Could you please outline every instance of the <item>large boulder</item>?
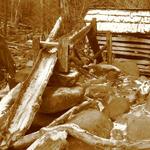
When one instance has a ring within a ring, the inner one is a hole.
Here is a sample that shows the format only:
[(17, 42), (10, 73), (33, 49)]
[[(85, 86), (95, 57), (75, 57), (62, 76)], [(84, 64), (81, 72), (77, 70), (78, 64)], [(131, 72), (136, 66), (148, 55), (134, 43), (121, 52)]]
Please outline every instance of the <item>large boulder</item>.
[[(76, 115), (67, 123), (73, 123), (77, 124), (77, 125), (93, 134), (94, 134), (101, 137), (108, 138), (110, 137), (110, 132), (113, 126), (113, 124), (110, 119), (101, 112), (95, 109), (89, 108), (89, 109), (82, 111)], [(71, 137), (70, 137), (67, 139), (68, 143), (68, 147), (66, 147), (70, 150), (95, 150), (97, 149), (95, 145), (95, 147), (87, 144), (75, 138)], [(101, 148), (100, 150), (102, 150)]]
[[(97, 148), (88, 144), (85, 143), (80, 140), (77, 139), (72, 137), (69, 137), (68, 140), (67, 138), (68, 144), (66, 149), (69, 150), (97, 150)], [(100, 149), (98, 150), (102, 150), (104, 149)]]
[(138, 67), (136, 63), (132, 61), (125, 61), (120, 59), (120, 61), (115, 61), (113, 64), (117, 67), (123, 72), (127, 75), (136, 76), (134, 77), (139, 77), (139, 71)]
[(119, 97), (113, 96), (115, 97), (112, 97), (111, 101), (106, 105), (108, 106), (105, 106), (104, 110), (103, 110), (105, 114), (107, 114), (112, 120), (116, 120), (117, 117), (129, 111), (130, 109), (130, 107), (129, 100), (123, 97)]
[(68, 109), (80, 103), (84, 100), (84, 90), (83, 88), (78, 86), (79, 87), (47, 87), (44, 92), (42, 97), (43, 99), (42, 106), (41, 104), (40, 112), (47, 113), (55, 113), (63, 111)]
[(134, 116), (130, 116), (128, 119), (127, 132), (127, 136), (128, 140), (134, 141), (139, 140), (146, 140), (150, 139), (150, 117), (147, 115), (132, 115)]
[(109, 99), (109, 95), (112, 95), (110, 94), (114, 91), (113, 90), (110, 84), (109, 83), (106, 83), (102, 84), (93, 84), (86, 89), (85, 95), (91, 98), (98, 99), (98, 98), (103, 99), (101, 100), (105, 103), (107, 103), (108, 99)]
[(113, 124), (109, 118), (102, 112), (99, 111), (95, 109), (90, 108), (86, 110), (80, 112), (72, 118), (69, 122), (70, 123), (74, 123), (80, 126), (80, 128), (82, 128), (98, 136), (106, 138), (109, 138), (111, 129), (112, 129), (113, 125)]
[(64, 74), (66, 73), (60, 73), (55, 71), (50, 80), (48, 84), (50, 86), (54, 85), (55, 87), (56, 85), (63, 86), (68, 86), (66, 87), (74, 86), (78, 80), (79, 78), (79, 72), (77, 70), (73, 69), (69, 71), (69, 73)]

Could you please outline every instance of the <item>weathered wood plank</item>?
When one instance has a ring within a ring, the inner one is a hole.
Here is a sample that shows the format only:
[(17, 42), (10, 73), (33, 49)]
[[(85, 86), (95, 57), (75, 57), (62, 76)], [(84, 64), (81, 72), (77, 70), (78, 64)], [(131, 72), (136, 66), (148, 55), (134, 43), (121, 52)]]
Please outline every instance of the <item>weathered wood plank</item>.
[(69, 70), (69, 42), (68, 38), (63, 38), (59, 40), (59, 44), (58, 57), (58, 65), (57, 65), (60, 72), (66, 72), (66, 74)]
[(144, 50), (136, 48), (120, 47), (118, 46), (113, 46), (112, 49), (114, 51), (121, 51), (130, 52), (137, 53), (146, 54), (150, 54), (150, 50)]
[(36, 113), (40, 106), (41, 100), (41, 96), (47, 84), (49, 79), (53, 72), (54, 67), (57, 59), (57, 57), (56, 53), (52, 54), (47, 53), (45, 52), (41, 52), (43, 53), (39, 54), (39, 59), (36, 63), (32, 72), (26, 81), (24, 82), (20, 92), (18, 96), (15, 100), (15, 103), (11, 107), (9, 119), (5, 122), (5, 127), (2, 129), (5, 130), (5, 133), (2, 140), (0, 144), (0, 149), (3, 149), (8, 147), (11, 142), (17, 140), (20, 136), (24, 135), (32, 123), (33, 120)]
[(40, 50), (40, 37), (36, 36), (33, 38), (32, 51), (33, 49), (33, 62), (35, 63), (36, 60), (39, 52)]
[(58, 32), (60, 29), (62, 22), (62, 17), (59, 17), (56, 22), (53, 28), (49, 34), (48, 37), (45, 42), (49, 42), (54, 40), (56, 37), (58, 33)]
[(145, 65), (150, 65), (150, 61), (146, 60), (140, 60), (134, 59), (130, 60), (132, 59), (129, 59), (125, 58), (127, 59), (123, 58), (115, 58), (115, 60), (122, 61), (120, 60), (125, 61), (132, 61), (138, 64)]
[[(59, 45), (59, 43), (57, 42), (52, 42), (40, 41), (40, 46), (43, 47), (47, 48), (58, 47)], [(33, 43), (33, 41), (32, 40), (28, 40), (27, 43), (27, 44), (32, 45)]]
[(107, 53), (107, 62), (108, 64), (112, 64), (112, 33), (111, 32), (107, 32), (106, 35), (106, 39)]
[(89, 42), (90, 45), (92, 50), (93, 50), (93, 51), (95, 55), (98, 51), (99, 52), (99, 56), (96, 58), (97, 62), (102, 62), (103, 61), (101, 52), (100, 51), (102, 50), (100, 50), (98, 42), (96, 36), (97, 32), (96, 19), (94, 18), (91, 23), (91, 27), (92, 25), (91, 29), (87, 34), (87, 35)]
[[(143, 49), (141, 50), (146, 50), (150, 51), (150, 45), (143, 44), (141, 43), (142, 44), (134, 43), (128, 43), (128, 41), (124, 42), (125, 43), (112, 41), (112, 46), (117, 47), (131, 48), (136, 49), (141, 49), (139, 50)], [(106, 43), (106, 41), (99, 41), (100, 46), (101, 45), (105, 45)]]
[(100, 15), (98, 14), (103, 15), (108, 15), (123, 16), (132, 16), (130, 17), (139, 16), (144, 17), (145, 16), (149, 17), (150, 15), (150, 11), (140, 10), (136, 11), (138, 10), (106, 10), (102, 9), (104, 10), (99, 9), (95, 9), (95, 11), (93, 8), (91, 11), (90, 9), (87, 13), (87, 15)]
[(131, 23), (133, 24), (129, 23), (118, 23), (102, 22), (98, 22), (97, 25), (97, 30), (100, 31), (110, 31), (116, 33), (149, 33), (150, 31), (150, 24), (139, 24)]
[(149, 59), (150, 59), (150, 55), (146, 54), (139, 54), (131, 52), (119, 51), (112, 51), (113, 54), (124, 55), (129, 56), (142, 57)]
[[(133, 36), (118, 36), (114, 37), (113, 35), (112, 39), (113, 43), (114, 41), (117, 42), (123, 42), (134, 43), (132, 42), (136, 43), (134, 42), (139, 43), (144, 43), (142, 44), (146, 43), (144, 44), (150, 44), (150, 40), (146, 38), (140, 38)], [(106, 41), (106, 37), (98, 36), (97, 35), (97, 39), (100, 41)]]
[(9, 116), (11, 107), (14, 103), (16, 98), (17, 98), (19, 92), (20, 92), (22, 84), (20, 83), (15, 86), (17, 87), (15, 87), (5, 96), (1, 99), (0, 104), (0, 131), (2, 131), (5, 126), (5, 123), (4, 123), (7, 119)]
[(141, 16), (143, 17), (139, 16), (135, 16), (133, 17), (127, 16), (117, 16), (113, 14), (114, 15), (109, 16), (105, 14), (106, 15), (99, 14), (95, 14), (97, 15), (88, 15), (85, 17), (85, 21), (88, 22), (90, 22), (91, 21), (91, 17), (95, 17), (97, 21), (97, 23), (102, 22), (106, 22), (121, 23), (119, 22), (126, 23), (135, 23), (140, 24), (138, 23), (146, 24), (150, 24), (150, 16)]
[(113, 51), (121, 51), (130, 52), (142, 54), (150, 54), (150, 51), (148, 50), (134, 49), (130, 48), (118, 47), (113, 47)]
[(74, 45), (78, 42), (84, 37), (85, 37), (87, 33), (91, 30), (91, 24), (87, 24), (89, 25), (86, 25), (79, 30), (74, 32), (73, 34), (69, 36), (69, 40), (71, 45)]

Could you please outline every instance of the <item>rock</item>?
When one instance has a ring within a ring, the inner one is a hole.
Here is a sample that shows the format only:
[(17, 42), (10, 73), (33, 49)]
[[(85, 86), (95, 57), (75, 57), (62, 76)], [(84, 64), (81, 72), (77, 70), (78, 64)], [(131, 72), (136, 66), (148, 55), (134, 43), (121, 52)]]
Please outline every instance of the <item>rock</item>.
[(77, 70), (73, 69), (71, 70), (70, 71), (70, 72), (66, 74), (55, 72), (52, 76), (48, 84), (48, 85), (52, 86), (51, 85), (67, 86), (67, 87), (74, 86), (78, 80), (79, 78), (79, 72)]
[(33, 60), (29, 60), (26, 64), (27, 67), (32, 67), (33, 65)]
[(117, 117), (129, 111), (130, 109), (130, 105), (128, 99), (121, 97), (114, 97), (116, 96), (112, 97), (111, 101), (110, 102), (107, 106), (105, 106), (104, 110), (103, 110), (105, 114), (107, 114), (112, 120), (116, 120)]
[[(66, 140), (68, 141), (67, 150), (97, 150), (97, 148), (87, 144), (75, 138), (71, 137), (70, 137)], [(98, 149), (101, 150), (103, 149)]]
[(146, 105), (145, 106), (146, 110), (150, 112), (150, 92), (146, 99)]
[(128, 141), (129, 140), (133, 141), (140, 140), (146, 140), (150, 139), (150, 117), (146, 115), (142, 115), (138, 116), (133, 115), (133, 116), (128, 118), (127, 134)]
[(39, 113), (39, 112), (35, 115), (32, 125), (32, 127), (39, 128), (41, 128), (49, 125), (54, 119), (58, 118), (61, 114), (59, 113), (51, 115), (47, 114)]
[(69, 122), (70, 123), (74, 123), (80, 126), (80, 128), (82, 128), (92, 133), (93, 134), (94, 134), (101, 137), (108, 138), (110, 137), (110, 132), (113, 126), (113, 125), (110, 119), (102, 112), (98, 111), (99, 110), (88, 108), (90, 109), (85, 110), (80, 112), (72, 118)]
[(124, 140), (126, 137), (127, 132), (126, 134), (127, 126), (127, 124), (125, 123), (119, 122), (115, 121), (117, 122), (114, 122), (114, 125), (112, 130), (111, 131), (111, 138), (117, 140)]
[(27, 68), (29, 67), (25, 68), (16, 72), (15, 79), (17, 83), (22, 82), (26, 79), (31, 72), (32, 68)]
[(78, 86), (79, 87), (48, 87), (46, 88), (42, 98), (43, 98), (43, 101), (40, 110), (40, 112), (47, 113), (55, 113), (66, 110), (78, 104), (79, 103), (81, 103), (84, 99), (83, 100), (84, 94), (84, 90), (83, 88)]
[(111, 86), (109, 85), (111, 84), (105, 83), (103, 84), (94, 84), (90, 86), (86, 89), (85, 95), (91, 98), (98, 99), (99, 98), (103, 99), (101, 100), (106, 103), (108, 101), (109, 97), (110, 94), (111, 96), (112, 91), (113, 91)]
[(94, 74), (96, 74), (98, 76), (104, 75), (109, 73), (110, 72), (114, 72), (112, 73), (116, 74), (117, 77), (120, 73), (122, 71), (118, 68), (112, 65), (107, 64), (103, 64), (101, 63), (99, 64), (98, 64), (90, 66), (90, 68), (94, 70)]
[(137, 97), (137, 103), (144, 103), (146, 99), (146, 98), (150, 92), (150, 81), (144, 81), (144, 83), (143, 81), (137, 91), (137, 95), (138, 99)]
[(139, 77), (139, 71), (138, 67), (136, 63), (132, 61), (125, 61), (120, 59), (120, 61), (116, 61), (112, 64), (115, 65), (117, 67), (123, 72), (127, 75), (136, 76), (134, 77)]

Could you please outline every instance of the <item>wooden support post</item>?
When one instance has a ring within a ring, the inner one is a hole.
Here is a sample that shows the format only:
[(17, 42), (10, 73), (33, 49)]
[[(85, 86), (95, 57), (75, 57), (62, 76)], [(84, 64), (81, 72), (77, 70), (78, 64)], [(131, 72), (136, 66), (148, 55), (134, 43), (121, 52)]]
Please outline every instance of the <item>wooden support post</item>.
[(60, 72), (62, 72), (67, 73), (69, 69), (68, 60), (69, 62), (69, 39), (65, 37), (65, 38), (60, 39), (59, 42), (58, 57), (58, 67)]
[(39, 36), (35, 36), (33, 39), (32, 50), (33, 48), (33, 62), (35, 63), (37, 56), (40, 50), (40, 37)]
[(112, 33), (110, 31), (106, 33), (106, 38), (107, 52), (107, 62), (108, 64), (112, 64)]
[[(91, 23), (92, 26), (91, 29), (87, 35), (90, 45), (94, 53), (95, 55), (96, 53), (101, 51), (99, 47), (99, 45), (96, 37), (97, 31), (96, 17), (95, 19), (94, 17)], [(103, 61), (102, 56), (103, 55), (99, 55), (99, 58), (98, 56), (97, 61), (98, 63)]]

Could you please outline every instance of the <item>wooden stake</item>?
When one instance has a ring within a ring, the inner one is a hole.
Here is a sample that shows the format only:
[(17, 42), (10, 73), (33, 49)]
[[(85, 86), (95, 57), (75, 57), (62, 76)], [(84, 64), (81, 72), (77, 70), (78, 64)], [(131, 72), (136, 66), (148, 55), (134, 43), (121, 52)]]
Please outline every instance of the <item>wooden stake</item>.
[(60, 72), (64, 72), (67, 73), (69, 69), (68, 60), (69, 62), (69, 55), (68, 57), (69, 53), (69, 42), (68, 38), (65, 37), (65, 38), (60, 39), (59, 42), (58, 58), (58, 67)]
[(112, 64), (112, 34), (109, 30), (106, 34), (106, 38), (107, 52), (107, 62), (108, 64)]
[(39, 36), (35, 36), (33, 39), (33, 43), (32, 47), (33, 51), (33, 61), (35, 64), (36, 60), (36, 59), (40, 50), (40, 37)]

